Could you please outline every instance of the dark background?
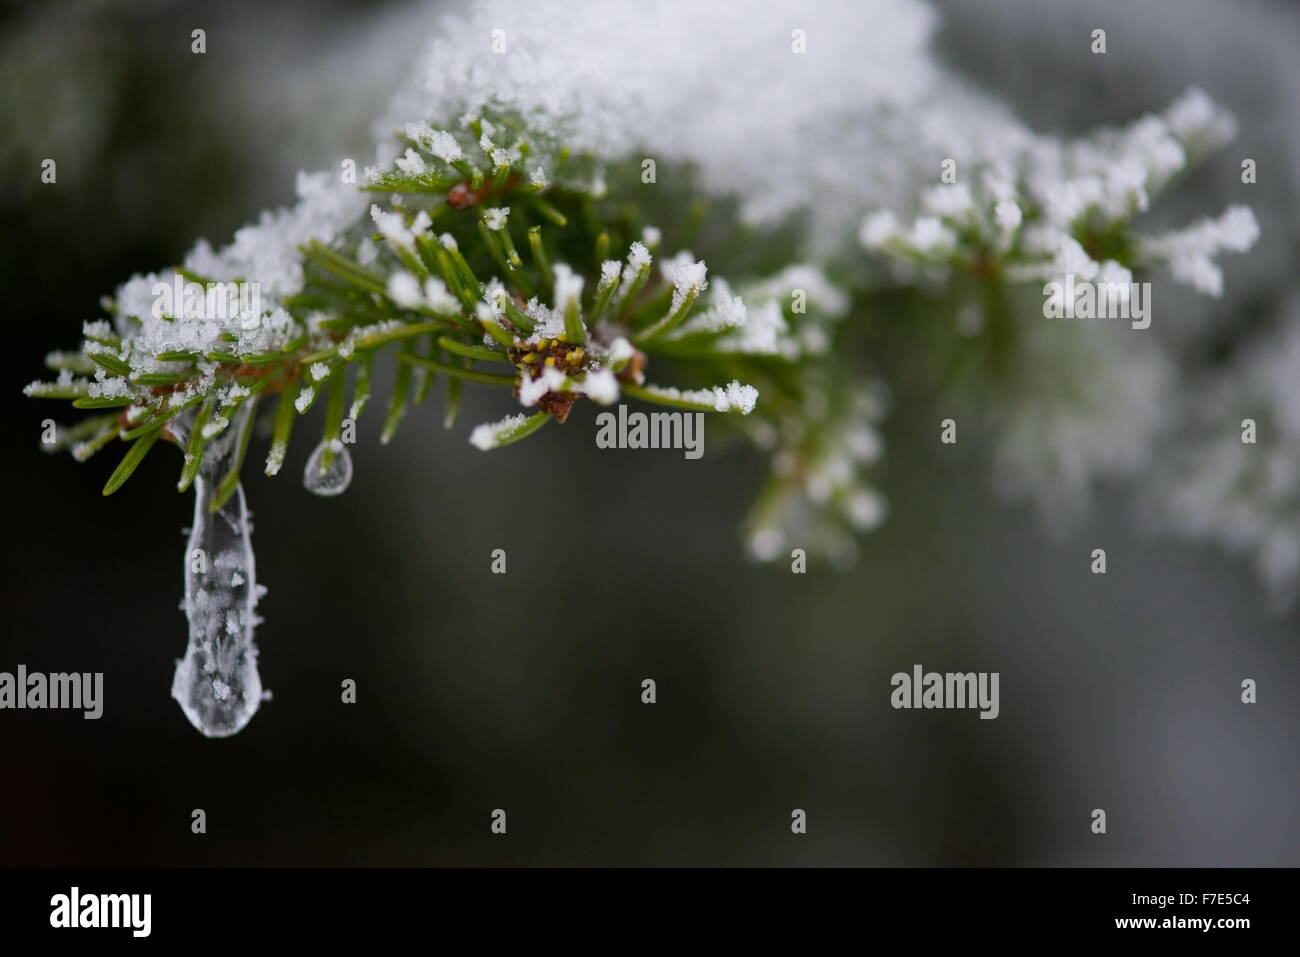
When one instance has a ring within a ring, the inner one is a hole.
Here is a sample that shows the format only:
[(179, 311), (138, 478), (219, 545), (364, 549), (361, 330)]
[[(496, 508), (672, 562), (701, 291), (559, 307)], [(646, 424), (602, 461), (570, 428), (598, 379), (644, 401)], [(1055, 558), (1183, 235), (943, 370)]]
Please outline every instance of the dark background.
[[(312, 497), (297, 480), (312, 442), (299, 439), (278, 479), (246, 468), (262, 601), (261, 676), (275, 696), (234, 739), (203, 740), (168, 695), (174, 662), (185, 646), (180, 563), (192, 499), (172, 492), (180, 456), (164, 448), (111, 500), (98, 494), (119, 452), (80, 465), (38, 450), (41, 419), (70, 420), (67, 406), (22, 398), (47, 349), (72, 348), (101, 296), (130, 274), (176, 262), (199, 235), (220, 243), (262, 207), (292, 199), (292, 171), (368, 155), (369, 119), (416, 43), (410, 4), (249, 5), (148, 3), (17, 7), (0, 14), (4, 178), (0, 182), (0, 270), (8, 308), (4, 400), (5, 565), (0, 670), (104, 671), (106, 708), (99, 722), (63, 711), (0, 713), (0, 864), (675, 864), (1296, 865), (1297, 612), (1271, 617), (1249, 569), (1208, 550), (1144, 538), (1126, 497), (1105, 493), (1083, 525), (1050, 538), (1029, 510), (998, 504), (977, 449), (943, 450), (933, 409), (902, 408), (886, 427), (889, 524), (863, 541), (861, 564), (847, 574), (814, 566), (807, 576), (745, 562), (737, 528), (765, 464), (739, 448), (689, 463), (677, 452), (599, 452), (589, 407), (524, 444), (484, 456), (465, 442), (470, 425), (509, 412), (505, 399), (470, 391), (457, 429), (443, 430), (439, 395), (413, 410), (391, 447), (377, 444), (379, 406), (362, 419), (353, 486), (338, 500)], [(1240, 115), (1248, 150), (1275, 160), (1257, 195), (1267, 239), (1239, 270), (1266, 276), (1293, 264), (1297, 21), (1292, 4), (1148, 4), (952, 3), (940, 53), (1016, 104), (1037, 128), (1064, 132), (1136, 116), (1196, 81)], [(1001, 716), (891, 710), (888, 677), (917, 663), (936, 670), (1001, 672)], [(1074, 47), (1100, 16), (1111, 33), (1107, 75)], [(1211, 176), (1189, 184), (1192, 207), (1217, 212), (1222, 191)], [(1090, 549), (1107, 548), (1110, 574), (1089, 574)], [(509, 836), (488, 833), (492, 808), (508, 810)], [(42, 157), (58, 158), (58, 185), (39, 183)], [(208, 29), (207, 56), (189, 54), (193, 27)], [(1240, 680), (1258, 680), (1259, 704), (1240, 704)], [(494, 547), (508, 550), (509, 574), (489, 574)], [(1110, 833), (1092, 835), (1089, 813), (1105, 807)], [(794, 807), (808, 811), (807, 836), (789, 833)], [(657, 680), (659, 703), (640, 704), (640, 681)], [(358, 681), (359, 703), (340, 704), (342, 679)], [(190, 833), (191, 809), (206, 809), (208, 834)]]

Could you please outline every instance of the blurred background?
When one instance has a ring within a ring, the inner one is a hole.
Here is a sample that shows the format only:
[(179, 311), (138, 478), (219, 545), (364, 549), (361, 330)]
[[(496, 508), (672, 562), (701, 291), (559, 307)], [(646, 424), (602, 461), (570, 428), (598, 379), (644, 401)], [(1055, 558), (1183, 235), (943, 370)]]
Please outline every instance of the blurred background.
[[(199, 236), (220, 244), (261, 209), (292, 200), (294, 172), (370, 157), (371, 121), (439, 11), (431, 4), (336, 2), (244, 6), (153, 1), (6, 8), (0, 15), (0, 271), (10, 311), (4, 360), (5, 566), (0, 670), (105, 672), (104, 718), (86, 722), (78, 712), (0, 712), (0, 865), (300, 864), (969, 865), (1296, 865), (1300, 859), (1296, 612), (1271, 616), (1249, 569), (1210, 550), (1143, 536), (1127, 496), (1104, 494), (1081, 527), (1048, 536), (1030, 510), (998, 502), (978, 454), (941, 455), (934, 409), (901, 408), (885, 427), (890, 518), (851, 571), (756, 566), (744, 560), (738, 526), (765, 467), (756, 453), (718, 447), (698, 463), (672, 451), (596, 452), (590, 407), (533, 440), (486, 456), (467, 445), (468, 427), (510, 410), (504, 397), (469, 392), (459, 426), (444, 431), (440, 397), (416, 407), (388, 448), (362, 422), (352, 488), (338, 500), (312, 497), (297, 482), (312, 442), (297, 441), (278, 480), (245, 469), (266, 623), (258, 629), (262, 679), (275, 695), (236, 738), (203, 740), (169, 696), (172, 669), (185, 644), (180, 561), (193, 501), (172, 491), (180, 457), (168, 448), (110, 501), (99, 495), (116, 453), (80, 465), (39, 451), (40, 420), (70, 421), (67, 406), (22, 398), (49, 348), (73, 348), (102, 296), (131, 274), (175, 263)], [(1238, 116), (1240, 148), (1192, 177), (1162, 211), (1175, 219), (1222, 209), (1241, 154), (1258, 159), (1261, 244), (1229, 265), (1226, 297), (1204, 321), (1225, 321), (1293, 274), (1297, 248), (1300, 7), (1290, 2), (945, 1), (937, 51), (943, 60), (1010, 102), (1035, 129), (1069, 134), (1159, 108), (1194, 83)], [(927, 670), (1000, 672), (1001, 717), (891, 709), (889, 677), (920, 662)], [(1105, 71), (1078, 38), (1096, 25), (1109, 31)], [(1089, 573), (1092, 548), (1108, 549), (1109, 575)], [(508, 811), (508, 836), (488, 833), (492, 809)], [(507, 549), (509, 574), (490, 574), (490, 551)], [(58, 159), (58, 184), (40, 183), (42, 158)], [(807, 810), (807, 836), (790, 834), (791, 809)], [(1090, 833), (1091, 809), (1107, 810), (1108, 834)], [(1258, 704), (1240, 703), (1242, 679), (1258, 681)], [(193, 28), (207, 30), (207, 55), (190, 54)], [(657, 681), (658, 704), (640, 704), (642, 679)], [(340, 682), (357, 681), (358, 704), (340, 704)], [(206, 810), (208, 834), (191, 834), (191, 809)]]

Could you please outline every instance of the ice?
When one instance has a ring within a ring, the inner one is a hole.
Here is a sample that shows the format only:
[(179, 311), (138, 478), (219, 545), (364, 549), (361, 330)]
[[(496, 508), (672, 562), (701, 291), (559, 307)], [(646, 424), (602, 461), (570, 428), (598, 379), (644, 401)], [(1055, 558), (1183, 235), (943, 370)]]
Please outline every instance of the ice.
[[(314, 450), (310, 456), (304, 472), (304, 486), (314, 494), (328, 497), (342, 494), (350, 484), (353, 472), (353, 467), (349, 451), (343, 443), (336, 439), (331, 442), (322, 441)], [(322, 469), (325, 450), (332, 445), (335, 452), (334, 458), (328, 469)]]
[(396, 160), (396, 167), (408, 176), (418, 176), (424, 173), (426, 169), (424, 162), (418, 153), (411, 149), (407, 149), (403, 157)]
[(424, 297), (418, 281), (413, 275), (404, 271), (395, 271), (390, 275), (387, 285), (387, 296), (401, 308), (414, 309), (424, 304)]
[(733, 380), (729, 385), (696, 390), (682, 390), (672, 387), (648, 386), (647, 391), (657, 396), (671, 400), (711, 406), (718, 412), (728, 412), (737, 411), (745, 415), (751, 414), (760, 395), (755, 387)]
[(554, 267), (554, 285), (555, 307), (557, 311), (563, 311), (572, 302), (580, 300), (585, 278), (576, 274), (567, 264), (557, 263)]
[[(195, 485), (195, 512), (184, 557), (185, 588), (183, 605), (189, 624), (189, 639), (185, 656), (177, 662), (171, 692), (192, 724), (207, 737), (224, 737), (239, 733), (257, 710), (263, 697), (254, 642), (255, 608), (260, 592), (256, 582), (248, 512), (242, 487), (238, 485), (223, 505), (214, 512), (209, 510), (219, 485), (235, 459), (239, 435), (246, 425), (252, 405), (245, 403), (235, 415), (235, 424), (207, 446)], [(189, 431), (178, 426), (178, 434)]]
[(1205, 218), (1195, 224), (1164, 234), (1146, 238), (1143, 243), (1143, 251), (1153, 260), (1169, 269), (1174, 279), (1206, 295), (1220, 297), (1223, 290), (1223, 277), (1221, 269), (1213, 260), (1222, 251), (1241, 253), (1249, 249), (1259, 236), (1258, 222), (1250, 208), (1236, 205), (1228, 208), (1218, 219)]
[(527, 417), (523, 414), (514, 414), (506, 417), (494, 423), (487, 423), (476, 426), (470, 435), (470, 443), (480, 450), (490, 450), (498, 447), (504, 438), (527, 422)]
[[(780, 223), (797, 210), (810, 210), (810, 240), (836, 246), (848, 238), (863, 213), (881, 205), (907, 208), (924, 178), (915, 172), (945, 156), (981, 157), (1027, 135), (1005, 109), (941, 67), (928, 50), (939, 19), (929, 4), (914, 0), (825, 0), (811, 18), (797, 2), (661, 0), (620, 6), (616, 17), (603, 0), (569, 0), (561, 6), (525, 0), (491, 0), (458, 6), (397, 96), (383, 130), (414, 119), (448, 127), (460, 116), (510, 112), (523, 121), (544, 179), (565, 180), (555, 161), (555, 143), (614, 162), (645, 157), (697, 167), (702, 191), (739, 197), (745, 218), (769, 224)], [(510, 39), (504, 56), (475, 41), (496, 29)], [(791, 42), (794, 27), (808, 27), (808, 55), (795, 55)]]
[(707, 288), (707, 265), (702, 261), (693, 260), (689, 252), (684, 252), (663, 264), (662, 268), (665, 278), (675, 286), (671, 309), (676, 310), (681, 307), (687, 296), (693, 294), (697, 295)]
[(435, 277), (431, 277), (425, 281), (424, 290), (425, 298), (434, 312), (445, 315), (457, 313), (460, 307), (459, 302), (448, 290), (442, 280)]
[(401, 214), (382, 210), (377, 204), (372, 204), (370, 208), (370, 214), (379, 231), (388, 242), (394, 246), (404, 249), (410, 249), (414, 243), (414, 235), (407, 227)]
[(582, 391), (594, 401), (606, 405), (612, 404), (618, 400), (620, 393), (619, 385), (614, 374), (608, 368), (596, 371), (588, 372), (582, 384)]

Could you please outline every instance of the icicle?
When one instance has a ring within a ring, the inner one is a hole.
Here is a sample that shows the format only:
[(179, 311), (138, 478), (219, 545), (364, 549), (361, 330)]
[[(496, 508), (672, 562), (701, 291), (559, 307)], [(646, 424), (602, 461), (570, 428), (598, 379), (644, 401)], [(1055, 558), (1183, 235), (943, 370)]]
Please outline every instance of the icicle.
[(332, 442), (335, 454), (333, 461), (327, 469), (322, 470), (322, 463), (325, 452), (330, 443), (323, 441), (312, 452), (306, 465), (303, 481), (306, 489), (320, 496), (335, 496), (343, 493), (349, 486), (352, 478), (353, 468), (349, 451), (341, 441), (335, 438)]
[(255, 604), (264, 590), (256, 584), (249, 518), (242, 486), (237, 485), (224, 503), (214, 512), (210, 509), (222, 480), (238, 459), (240, 435), (249, 424), (252, 403), (245, 402), (236, 411), (229, 426), (207, 443), (195, 482), (195, 510), (185, 554), (185, 590), (183, 607), (189, 622), (189, 641), (184, 658), (178, 661), (171, 692), (192, 724), (207, 737), (225, 737), (239, 732), (257, 710), (263, 697), (253, 637), (256, 623)]

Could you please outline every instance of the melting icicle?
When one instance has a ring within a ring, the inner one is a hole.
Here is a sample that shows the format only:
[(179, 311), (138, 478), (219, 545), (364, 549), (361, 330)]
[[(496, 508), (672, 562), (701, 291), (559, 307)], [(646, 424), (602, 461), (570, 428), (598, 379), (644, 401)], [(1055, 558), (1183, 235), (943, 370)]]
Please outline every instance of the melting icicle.
[[(221, 481), (237, 458), (240, 434), (247, 425), (252, 403), (243, 402), (225, 430), (208, 443), (195, 481), (195, 512), (186, 549), (184, 609), (189, 622), (189, 640), (185, 656), (178, 661), (171, 692), (192, 724), (207, 737), (225, 737), (241, 731), (258, 708), (264, 694), (256, 664), (257, 652), (252, 639), (258, 619), (253, 610), (263, 590), (256, 583), (248, 513), (242, 487), (237, 485), (225, 503), (213, 513), (210, 509)], [(183, 423), (176, 433), (189, 432)]]
[[(350, 484), (353, 472), (352, 461), (347, 447), (336, 438), (329, 443), (323, 441), (316, 447), (310, 456), (304, 472), (304, 487), (315, 494), (323, 496), (335, 496), (343, 493)], [(328, 444), (332, 444), (336, 454), (329, 468), (322, 471), (322, 461)]]

